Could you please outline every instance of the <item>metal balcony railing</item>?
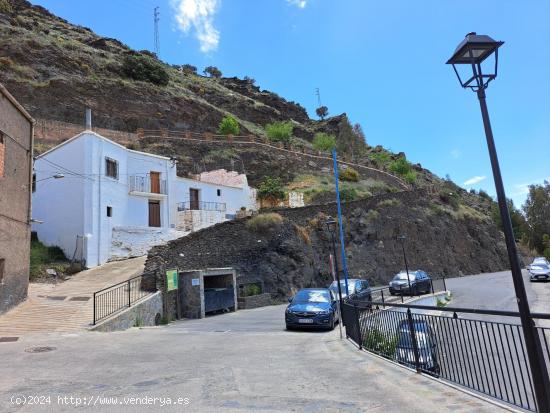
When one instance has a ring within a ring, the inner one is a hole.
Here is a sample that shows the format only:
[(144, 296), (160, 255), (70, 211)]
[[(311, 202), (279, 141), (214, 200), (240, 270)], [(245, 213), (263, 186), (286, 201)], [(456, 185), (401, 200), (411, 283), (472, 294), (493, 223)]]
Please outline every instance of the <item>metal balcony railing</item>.
[(150, 176), (133, 176), (129, 176), (129, 192), (137, 192), (157, 194), (167, 195), (166, 186), (166, 182), (167, 181), (153, 178), (152, 180)]
[(215, 211), (222, 212), (226, 212), (226, 203), (211, 202), (193, 201), (187, 201), (185, 202), (181, 202), (177, 204), (178, 211), (195, 210)]

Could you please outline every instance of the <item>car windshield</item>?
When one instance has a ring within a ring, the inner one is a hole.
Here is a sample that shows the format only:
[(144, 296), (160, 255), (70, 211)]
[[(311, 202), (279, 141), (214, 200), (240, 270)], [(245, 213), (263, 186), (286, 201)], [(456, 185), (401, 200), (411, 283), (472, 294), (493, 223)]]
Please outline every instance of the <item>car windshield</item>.
[(541, 263), (537, 263), (537, 264), (532, 266), (531, 269), (534, 270), (546, 270), (550, 269), (550, 265), (545, 264)]
[(300, 290), (293, 299), (293, 303), (326, 303), (330, 302), (330, 295), (329, 291), (325, 290)]
[[(407, 273), (398, 273), (394, 278), (394, 280), (407, 280)], [(410, 280), (414, 280), (415, 278), (415, 274), (413, 273), (409, 273), (409, 278)]]

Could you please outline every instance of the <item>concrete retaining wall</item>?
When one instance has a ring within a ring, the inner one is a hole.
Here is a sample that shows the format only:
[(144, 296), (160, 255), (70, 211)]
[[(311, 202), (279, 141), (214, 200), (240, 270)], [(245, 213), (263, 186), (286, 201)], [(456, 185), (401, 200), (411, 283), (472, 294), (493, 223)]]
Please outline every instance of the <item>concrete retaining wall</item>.
[(251, 309), (266, 306), (272, 305), (271, 294), (269, 293), (264, 293), (258, 295), (243, 297), (238, 297), (238, 305), (239, 309)]
[(162, 316), (163, 308), (162, 295), (160, 291), (157, 292), (135, 305), (92, 327), (89, 330), (103, 332), (108, 332), (124, 330), (136, 326), (155, 326), (155, 320), (157, 313)]

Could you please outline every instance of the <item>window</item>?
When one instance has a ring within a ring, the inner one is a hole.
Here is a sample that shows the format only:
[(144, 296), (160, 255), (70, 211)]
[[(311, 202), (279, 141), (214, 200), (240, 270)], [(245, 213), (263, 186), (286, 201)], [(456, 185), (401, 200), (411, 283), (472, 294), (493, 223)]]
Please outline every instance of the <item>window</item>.
[(0, 285), (3, 284), (4, 273), (5, 263), (5, 259), (0, 259)]
[(105, 173), (107, 177), (110, 177), (114, 179), (118, 179), (118, 163), (116, 160), (106, 157), (105, 160), (106, 161), (105, 168), (106, 172)]
[(33, 193), (36, 192), (36, 173), (33, 173), (32, 180), (32, 191)]
[(217, 189), (217, 195), (218, 197), (221, 196), (221, 189)]
[(0, 177), (1, 179), (4, 175), (4, 162), (5, 154), (4, 137), (2, 133), (0, 131)]
[(107, 217), (112, 217), (112, 208), (111, 206), (107, 206), (106, 209)]

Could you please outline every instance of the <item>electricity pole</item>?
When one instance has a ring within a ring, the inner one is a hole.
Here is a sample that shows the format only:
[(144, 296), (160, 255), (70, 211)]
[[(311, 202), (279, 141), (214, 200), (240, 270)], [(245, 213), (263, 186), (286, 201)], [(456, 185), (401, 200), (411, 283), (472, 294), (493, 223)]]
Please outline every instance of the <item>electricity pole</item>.
[(158, 59), (160, 56), (160, 45), (159, 30), (158, 26), (160, 18), (160, 13), (159, 8), (158, 6), (154, 8), (154, 51)]

